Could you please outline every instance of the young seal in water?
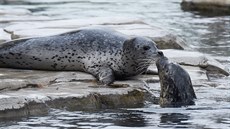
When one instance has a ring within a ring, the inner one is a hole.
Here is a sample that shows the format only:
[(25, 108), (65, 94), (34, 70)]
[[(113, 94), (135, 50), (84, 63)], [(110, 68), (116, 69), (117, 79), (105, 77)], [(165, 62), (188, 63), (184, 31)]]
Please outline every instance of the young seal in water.
[(177, 107), (189, 105), (193, 105), (195, 104), (194, 99), (196, 99), (196, 97), (191, 81), (189, 74), (181, 67), (178, 65), (174, 63), (170, 63), (167, 58), (162, 56), (162, 58), (159, 58), (156, 62), (157, 67), (160, 80), (161, 89), (160, 96), (160, 106), (163, 107)]
[(118, 32), (111, 29), (98, 27), (90, 27), (75, 31), (53, 36), (24, 39), (11, 41), (0, 45), (0, 67), (27, 69), (48, 70), (60, 70), (83, 71), (91, 74), (97, 78), (100, 82), (107, 85), (113, 82), (115, 78), (121, 78), (133, 76), (140, 74), (145, 71), (146, 71), (151, 62), (163, 54), (158, 50), (155, 43), (151, 40), (147, 38), (143, 37), (130, 37)]

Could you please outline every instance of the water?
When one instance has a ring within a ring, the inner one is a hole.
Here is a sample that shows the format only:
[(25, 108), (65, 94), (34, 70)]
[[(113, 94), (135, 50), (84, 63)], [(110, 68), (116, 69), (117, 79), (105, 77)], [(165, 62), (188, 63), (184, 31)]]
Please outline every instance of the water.
[[(219, 16), (203, 15), (198, 12), (185, 12), (181, 10), (180, 4), (181, 0), (144, 0), (140, 1), (130, 0), (112, 0), (108, 1), (104, 0), (92, 0), (88, 1), (80, 0), (61, 0), (51, 0), (57, 2), (44, 3), (41, 1), (34, 4), (22, 3), (18, 5), (0, 5), (0, 8), (10, 9), (11, 8), (26, 8), (33, 12), (33, 16), (45, 16), (50, 17), (53, 19), (61, 19), (84, 18), (102, 16), (112, 16), (137, 17), (146, 21), (152, 25), (162, 27), (185, 39), (195, 51), (199, 51), (207, 55), (211, 55), (221, 62), (230, 69), (230, 16)], [(194, 86), (198, 98), (195, 106), (180, 108), (161, 108), (157, 105), (146, 105), (146, 107), (135, 109), (125, 109), (103, 110), (87, 112), (80, 111), (72, 112), (61, 110), (51, 109), (49, 115), (23, 118), (18, 118), (7, 120), (1, 120), (0, 127), (5, 128), (74, 128), (146, 128), (158, 128), (162, 129), (167, 128), (187, 128), (210, 129), (225, 129), (230, 128), (230, 77), (222, 77), (220, 78), (212, 78), (211, 81), (214, 85), (210, 86)], [(151, 85), (150, 83), (150, 87), (159, 95), (159, 84)], [(0, 23), (0, 26), (6, 26), (10, 24), (6, 22), (7, 23)]]

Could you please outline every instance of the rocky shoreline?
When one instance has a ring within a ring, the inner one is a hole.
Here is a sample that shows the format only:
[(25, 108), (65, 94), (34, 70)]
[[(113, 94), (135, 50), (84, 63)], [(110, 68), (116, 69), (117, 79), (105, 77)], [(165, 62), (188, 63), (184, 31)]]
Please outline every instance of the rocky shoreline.
[[(109, 108), (125, 108), (140, 107), (144, 106), (147, 101), (151, 103), (158, 103), (158, 98), (147, 89), (148, 85), (160, 82), (157, 74), (156, 66), (151, 65), (149, 69), (154, 72), (150, 74), (142, 75), (123, 81), (116, 81), (115, 84), (123, 84), (122, 87), (101, 87), (96, 84), (95, 78), (88, 74), (79, 72), (68, 72), (25, 70), (23, 70), (0, 68), (0, 100), (1, 104), (0, 109), (0, 117), (9, 117), (20, 116), (37, 115), (47, 113), (50, 108), (64, 109), (72, 111), (77, 110), (91, 110)], [(24, 38), (52, 35), (58, 34), (79, 29), (80, 27), (93, 26), (105, 26), (113, 28), (118, 31), (131, 36), (137, 35), (149, 37), (157, 43), (160, 49), (164, 49), (163, 52), (171, 61), (179, 63), (184, 68), (188, 71), (192, 79), (193, 85), (207, 85), (209, 81), (209, 75), (214, 74), (224, 76), (228, 76), (230, 71), (223, 66), (223, 65), (211, 57), (198, 52), (193, 52), (189, 45), (182, 39), (176, 35), (157, 27), (151, 26), (139, 19), (134, 18), (114, 17), (95, 17), (97, 18), (83, 19), (59, 20), (47, 20), (43, 19), (43, 21), (27, 19), (22, 22), (15, 19), (10, 25), (2, 28), (0, 28), (0, 44), (13, 39)], [(2, 15), (6, 15), (13, 12), (2, 11)], [(20, 11), (24, 15), (31, 15), (26, 11)], [(3, 18), (0, 22), (5, 22), (8, 20)]]

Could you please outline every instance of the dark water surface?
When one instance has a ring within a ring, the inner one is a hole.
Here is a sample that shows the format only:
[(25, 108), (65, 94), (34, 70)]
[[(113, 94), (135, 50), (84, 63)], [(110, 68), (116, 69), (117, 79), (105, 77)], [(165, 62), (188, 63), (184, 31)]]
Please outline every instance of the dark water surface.
[[(44, 0), (34, 3), (20, 3), (16, 5), (0, 5), (0, 8), (26, 8), (33, 12), (33, 15), (38, 16), (48, 16), (54, 19), (63, 19), (82, 18), (102, 16), (118, 16), (137, 17), (143, 19), (152, 25), (161, 27), (172, 32), (185, 39), (190, 45), (194, 49), (208, 55), (212, 55), (230, 69), (230, 16), (204, 16), (196, 12), (185, 12), (181, 10), (180, 4), (181, 0), (142, 0), (138, 1), (132, 0), (112, 0), (108, 1), (104, 0), (93, 0), (89, 1), (81, 0), (58, 0), (54, 0), (57, 2), (48, 2)], [(161, 108), (157, 105), (149, 105), (144, 108), (134, 109), (127, 109), (107, 110), (87, 112), (71, 112), (60, 110), (51, 110), (47, 116), (32, 117), (7, 120), (0, 120), (0, 127), (5, 128), (55, 128), (115, 128), (157, 128), (161, 129), (168, 128), (187, 128), (210, 129), (226, 129), (230, 128), (230, 79), (229, 77), (211, 79), (211, 82), (215, 82), (216, 85), (212, 87), (208, 86), (195, 87), (198, 98), (195, 106), (180, 108)], [(155, 84), (150, 87), (159, 93), (159, 84)], [(1, 23), (0, 26), (4, 26), (9, 25), (6, 23)]]

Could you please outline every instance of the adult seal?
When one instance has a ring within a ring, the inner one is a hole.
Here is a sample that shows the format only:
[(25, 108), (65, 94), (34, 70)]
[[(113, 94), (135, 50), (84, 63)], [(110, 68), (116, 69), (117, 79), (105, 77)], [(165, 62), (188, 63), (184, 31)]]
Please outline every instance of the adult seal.
[(157, 60), (156, 63), (159, 75), (161, 88), (160, 97), (160, 102), (159, 102), (161, 107), (177, 107), (189, 105), (193, 105), (195, 104), (194, 99), (196, 99), (196, 97), (191, 81), (189, 74), (181, 67), (177, 64), (170, 62), (169, 61), (166, 57), (163, 56)]
[(0, 45), (0, 67), (16, 68), (23, 69), (48, 70), (79, 71), (83, 71), (91, 74), (97, 78), (101, 83), (107, 85), (111, 83), (116, 79), (122, 79), (126, 77), (134, 76), (142, 73), (146, 71), (149, 65), (155, 60), (162, 55), (162, 52), (158, 50), (155, 43), (151, 40), (147, 38), (143, 37), (130, 37), (114, 30), (102, 27), (87, 27), (89, 28), (84, 28), (74, 31), (58, 35), (52, 36), (33, 38), (17, 40), (11, 41)]

